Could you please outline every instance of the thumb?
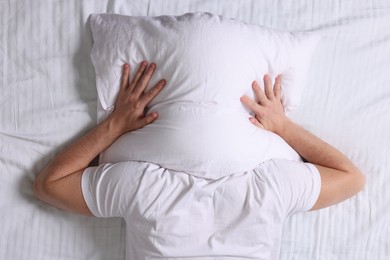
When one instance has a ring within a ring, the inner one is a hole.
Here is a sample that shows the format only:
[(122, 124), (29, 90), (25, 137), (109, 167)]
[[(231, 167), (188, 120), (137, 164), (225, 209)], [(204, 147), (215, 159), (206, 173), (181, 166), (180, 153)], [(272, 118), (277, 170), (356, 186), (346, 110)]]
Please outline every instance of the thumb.
[(251, 117), (250, 119), (249, 117), (249, 121), (255, 125), (256, 126), (260, 128), (264, 129), (264, 127), (255, 117)]
[(149, 124), (153, 122), (158, 118), (158, 114), (155, 112), (151, 112), (153, 113), (150, 113), (140, 120), (140, 128), (144, 127), (144, 126)]

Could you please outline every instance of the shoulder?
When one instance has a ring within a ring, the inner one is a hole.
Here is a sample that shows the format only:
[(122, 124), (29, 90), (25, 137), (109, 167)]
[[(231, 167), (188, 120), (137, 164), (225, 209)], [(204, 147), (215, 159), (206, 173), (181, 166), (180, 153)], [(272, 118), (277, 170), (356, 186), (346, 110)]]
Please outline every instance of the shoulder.
[(308, 177), (319, 178), (319, 173), (317, 168), (313, 164), (300, 161), (295, 161), (280, 159), (274, 159), (266, 161), (258, 166), (259, 171), (269, 177), (272, 176), (275, 178), (281, 178), (282, 181), (285, 180), (287, 181), (289, 178), (298, 179), (295, 177)]
[(321, 177), (318, 170), (313, 164), (296, 161), (283, 160), (273, 159), (265, 162), (259, 165), (256, 171), (259, 178), (262, 180), (263, 184), (268, 191), (273, 193), (275, 197), (279, 202), (284, 212), (288, 215), (301, 211), (308, 211), (314, 204), (319, 195), (321, 188)]

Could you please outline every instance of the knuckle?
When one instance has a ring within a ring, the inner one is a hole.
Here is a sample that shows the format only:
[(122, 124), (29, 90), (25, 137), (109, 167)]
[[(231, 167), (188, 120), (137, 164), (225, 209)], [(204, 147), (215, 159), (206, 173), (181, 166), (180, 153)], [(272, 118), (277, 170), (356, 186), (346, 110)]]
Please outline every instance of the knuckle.
[(143, 109), (143, 103), (139, 102), (141, 101), (138, 101), (134, 102), (134, 108), (137, 110)]
[(153, 88), (144, 95), (149, 99), (153, 99), (160, 91), (162, 87), (159, 85), (157, 85), (157, 86)]
[(265, 109), (261, 109), (260, 111), (260, 109), (256, 111), (256, 116), (259, 116), (256, 118), (262, 118), (266, 117), (267, 113)]
[(156, 94), (156, 89), (153, 89), (151, 90), (146, 93), (146, 97), (151, 98)]
[(154, 117), (150, 116), (148, 116), (147, 121), (147, 123), (150, 123), (154, 121)]

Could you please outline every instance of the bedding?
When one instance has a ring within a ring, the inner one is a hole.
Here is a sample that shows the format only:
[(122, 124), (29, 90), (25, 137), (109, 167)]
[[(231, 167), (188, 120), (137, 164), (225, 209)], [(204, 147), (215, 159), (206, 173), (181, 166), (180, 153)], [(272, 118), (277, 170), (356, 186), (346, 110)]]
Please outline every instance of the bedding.
[(240, 102), (240, 97), (245, 94), (255, 99), (251, 86), (255, 79), (262, 85), (263, 75), (268, 74), (273, 78), (277, 75), (282, 75), (282, 99), (287, 113), (298, 107), (311, 57), (319, 40), (319, 36), (305, 32), (299, 33), (290, 33), (253, 25), (209, 13), (186, 13), (180, 16), (136, 17), (111, 14), (91, 14), (90, 22), (94, 41), (91, 56), (95, 69), (97, 89), (100, 103), (98, 113), (100, 122), (112, 111), (119, 89), (119, 80), (125, 63), (129, 63), (130, 67), (135, 71), (141, 61), (145, 60), (156, 63), (158, 67), (150, 83), (149, 88), (155, 85), (159, 79), (164, 78), (168, 83), (163, 90), (149, 105), (146, 112), (155, 111), (159, 113), (158, 120), (138, 131), (123, 135), (101, 155), (100, 163), (108, 163), (132, 160), (152, 162), (173, 170), (189, 172), (194, 175), (210, 178), (218, 178), (231, 174), (250, 170), (260, 163), (273, 158), (300, 160), (299, 156), (278, 136), (253, 126), (249, 121), (250, 113)]
[(250, 23), (280, 30), (316, 32), (323, 36), (313, 57), (299, 107), (290, 117), (321, 138), (331, 143), (353, 160), (366, 175), (367, 183), (363, 192), (342, 203), (323, 210), (294, 215), (284, 223), (281, 245), (280, 259), (319, 260), (343, 260), (368, 259), (385, 260), (390, 258), (390, 193), (389, 189), (390, 119), (390, 76), (388, 63), (390, 59), (390, 4), (387, 0), (365, 1), (310, 1), (306, 0), (288, 1), (259, 1), (251, 0), (229, 1), (178, 0), (132, 1), (115, 0), (89, 1), (33, 1), (20, 0), (16, 1), (0, 1), (0, 253), (0, 259), (75, 259), (125, 259), (125, 226), (121, 218), (103, 219), (80, 216), (62, 211), (37, 201), (32, 194), (32, 183), (35, 177), (56, 153), (96, 124), (97, 91), (93, 64), (90, 57), (93, 41), (88, 20), (91, 13), (111, 13), (136, 16), (180, 15), (190, 12), (208, 12)]

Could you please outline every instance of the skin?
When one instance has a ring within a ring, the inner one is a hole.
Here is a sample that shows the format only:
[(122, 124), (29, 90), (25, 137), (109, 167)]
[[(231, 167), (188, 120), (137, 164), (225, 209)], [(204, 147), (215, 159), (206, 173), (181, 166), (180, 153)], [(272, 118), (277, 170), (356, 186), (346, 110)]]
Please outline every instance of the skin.
[[(155, 112), (145, 115), (145, 108), (162, 89), (166, 84), (165, 80), (160, 80), (149, 92), (144, 92), (156, 68), (155, 64), (148, 65), (144, 60), (130, 82), (130, 69), (128, 65), (124, 65), (120, 91), (113, 112), (103, 121), (81, 138), (57, 155), (39, 174), (36, 178), (33, 186), (34, 194), (39, 199), (61, 209), (85, 215), (92, 215), (86, 204), (82, 194), (81, 183), (82, 174), (92, 160), (123, 134), (141, 128), (157, 119), (158, 115)], [(284, 111), (280, 96), (280, 77), (277, 77), (273, 88), (268, 74), (264, 78), (265, 91), (264, 93), (255, 81), (251, 86), (259, 101), (258, 103), (245, 96), (241, 97), (242, 103), (252, 110), (256, 116), (249, 119), (255, 125), (278, 134), (304, 158), (315, 165), (321, 174), (321, 190), (320, 195), (312, 210), (330, 206), (351, 197), (363, 188), (365, 181), (364, 177), (358, 169), (342, 154), (334, 148), (308, 132), (290, 120), (284, 115)]]
[(268, 75), (264, 75), (264, 92), (255, 81), (252, 85), (253, 90), (259, 102), (252, 100), (246, 96), (241, 96), (241, 102), (255, 113), (255, 117), (249, 119), (255, 126), (274, 132), (280, 136), (306, 160), (316, 166), (321, 176), (321, 189), (319, 197), (315, 204), (311, 210), (319, 209), (333, 205), (351, 197), (363, 189), (365, 182), (365, 177), (353, 163), (349, 159), (336, 149), (307, 131), (295, 123), (285, 116), (283, 106), (281, 102), (281, 78), (279, 75), (275, 80), (274, 88), (272, 86), (271, 81)]
[(154, 112), (147, 115), (144, 112), (146, 107), (163, 88), (166, 84), (166, 80), (160, 80), (152, 89), (145, 93), (144, 92), (157, 66), (153, 63), (149, 65), (144, 60), (140, 66), (134, 77), (129, 82), (130, 74), (130, 69), (128, 64), (124, 65), (120, 91), (115, 104), (115, 108), (108, 118), (103, 121), (81, 138), (57, 155), (39, 174), (36, 178), (33, 187), (34, 194), (39, 199), (61, 209), (85, 215), (92, 215), (83, 198), (81, 186), (81, 180), (82, 174), (92, 160), (109, 146), (124, 133), (133, 131), (143, 127), (157, 119), (158, 115)]

